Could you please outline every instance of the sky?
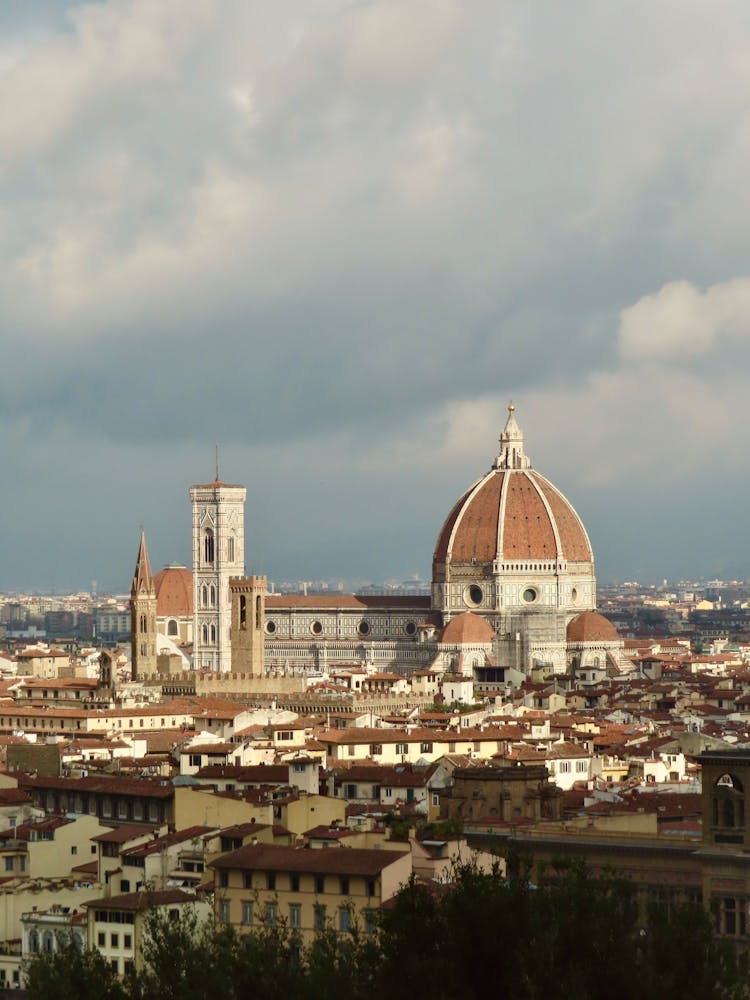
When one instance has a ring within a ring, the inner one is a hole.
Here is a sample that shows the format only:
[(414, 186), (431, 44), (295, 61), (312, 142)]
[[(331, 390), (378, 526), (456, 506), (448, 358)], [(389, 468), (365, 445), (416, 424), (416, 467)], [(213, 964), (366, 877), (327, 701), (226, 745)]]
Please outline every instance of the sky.
[(216, 442), (222, 479), (246, 485), (246, 570), (282, 579), (400, 580), (429, 574), (438, 529), (457, 497), (491, 465), (511, 398), (533, 464), (568, 496), (590, 532), (599, 580), (750, 576), (747, 402), (750, 386), (750, 9), (744, 0), (713, 5), (702, 0), (632, 0), (628, 3), (455, 0), (110, 0), (98, 3), (4, 0), (0, 9), (0, 589), (126, 590), (144, 526), (154, 567), (190, 559), (189, 485), (213, 479)]

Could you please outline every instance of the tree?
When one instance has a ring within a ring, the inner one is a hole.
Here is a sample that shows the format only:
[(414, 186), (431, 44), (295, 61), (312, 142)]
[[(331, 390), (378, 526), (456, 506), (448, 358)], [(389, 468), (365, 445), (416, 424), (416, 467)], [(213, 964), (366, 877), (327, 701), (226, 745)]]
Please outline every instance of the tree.
[(59, 997), (68, 1000), (125, 1000), (127, 994), (124, 985), (101, 954), (95, 950), (82, 950), (71, 942), (66, 948), (56, 953), (40, 953), (27, 964), (26, 973), (28, 993), (32, 1000), (48, 1000), (52, 997)]

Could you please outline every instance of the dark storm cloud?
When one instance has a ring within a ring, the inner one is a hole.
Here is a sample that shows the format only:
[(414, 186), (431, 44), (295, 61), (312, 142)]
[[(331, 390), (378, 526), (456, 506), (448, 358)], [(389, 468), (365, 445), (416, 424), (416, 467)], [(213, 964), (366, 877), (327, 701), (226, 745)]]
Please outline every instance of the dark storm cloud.
[[(726, 4), (720, 19), (700, 3), (631, 4), (623, 10), (582, 0), (571, 7), (420, 0), (256, 4), (244, 2), (115, 0), (91, 5), (4, 7), (0, 45), (0, 440), (5, 468), (0, 501), (18, 514), (24, 530), (0, 543), (0, 585), (55, 578), (128, 580), (134, 525), (147, 522), (157, 559), (188, 558), (185, 487), (210, 473), (212, 443), (221, 440), (230, 477), (252, 485), (252, 549), (268, 572), (303, 573), (397, 576), (427, 571), (434, 534), (454, 497), (491, 462), (508, 396), (517, 396), (532, 458), (592, 518), (601, 565), (628, 576), (640, 565), (684, 565), (677, 534), (648, 527), (665, 513), (626, 496), (634, 477), (648, 480), (654, 495), (690, 490), (693, 534), (708, 498), (690, 480), (696, 453), (745, 482), (737, 470), (747, 345), (743, 323), (750, 195), (745, 184), (749, 31), (741, 4)], [(606, 540), (609, 513), (631, 519), (633, 546)], [(656, 538), (645, 561), (634, 548), (651, 530)]]

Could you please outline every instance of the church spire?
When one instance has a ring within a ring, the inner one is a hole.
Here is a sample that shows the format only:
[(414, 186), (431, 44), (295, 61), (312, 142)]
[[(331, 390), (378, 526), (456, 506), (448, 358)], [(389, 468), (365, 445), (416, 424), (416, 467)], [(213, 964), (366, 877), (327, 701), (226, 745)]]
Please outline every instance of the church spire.
[(154, 585), (146, 543), (145, 537), (145, 533), (142, 529), (138, 554), (134, 574), (131, 590), (131, 596), (134, 597), (140, 594), (145, 594), (149, 595), (154, 593)]
[(494, 463), (493, 467), (497, 469), (529, 469), (531, 465), (529, 458), (524, 454), (523, 434), (515, 419), (515, 404), (511, 401), (508, 406), (508, 418), (499, 439), (500, 447), (500, 452)]

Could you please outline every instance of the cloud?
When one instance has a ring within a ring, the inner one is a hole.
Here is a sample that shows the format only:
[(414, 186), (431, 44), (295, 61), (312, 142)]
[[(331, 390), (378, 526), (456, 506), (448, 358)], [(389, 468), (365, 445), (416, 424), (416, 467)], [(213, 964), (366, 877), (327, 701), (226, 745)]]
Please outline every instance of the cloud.
[(657, 293), (643, 297), (636, 304), (621, 311), (618, 336), (620, 353), (627, 361), (672, 360), (677, 361), (706, 354), (716, 349), (723, 340), (750, 340), (750, 278), (739, 278), (734, 280), (717, 284), (702, 292), (687, 281), (672, 282), (662, 287)]
[[(378, 553), (403, 518), (415, 540), (388, 574), (411, 571), (449, 504), (493, 459), (508, 399), (516, 397), (532, 460), (564, 488), (617, 512), (632, 482), (644, 476), (660, 490), (693, 491), (697, 455), (727, 476), (736, 474), (748, 347), (745, 242), (750, 206), (743, 184), (750, 132), (747, 92), (750, 40), (743, 4), (728, 2), (719, 17), (699, 3), (634, 4), (604, 11), (598, 0), (581, 0), (575, 9), (449, 0), (293, 0), (281, 5), (232, 0), (110, 0), (99, 3), (18, 5), (16, 18), (0, 9), (0, 342), (5, 505), (50, 526), (49, 505), (60, 482), (75, 484), (76, 450), (114, 485), (140, 460), (154, 470), (138, 481), (155, 492), (151, 518), (136, 512), (144, 491), (113, 488), (106, 501), (117, 526), (152, 519), (169, 535), (157, 498), (189, 483), (217, 438), (235, 456), (235, 479), (264, 481), (267, 557), (304, 546), (305, 525), (318, 524), (318, 557), (343, 534), (350, 564), (375, 564), (376, 554), (356, 550), (363, 510)], [(69, 523), (70, 551), (47, 531), (48, 548), (71, 568), (98, 546), (113, 564), (122, 558), (96, 531), (76, 547)], [(24, 553), (8, 541), (0, 542), (0, 566), (22, 562)], [(70, 456), (74, 469), (68, 477), (58, 462)]]

